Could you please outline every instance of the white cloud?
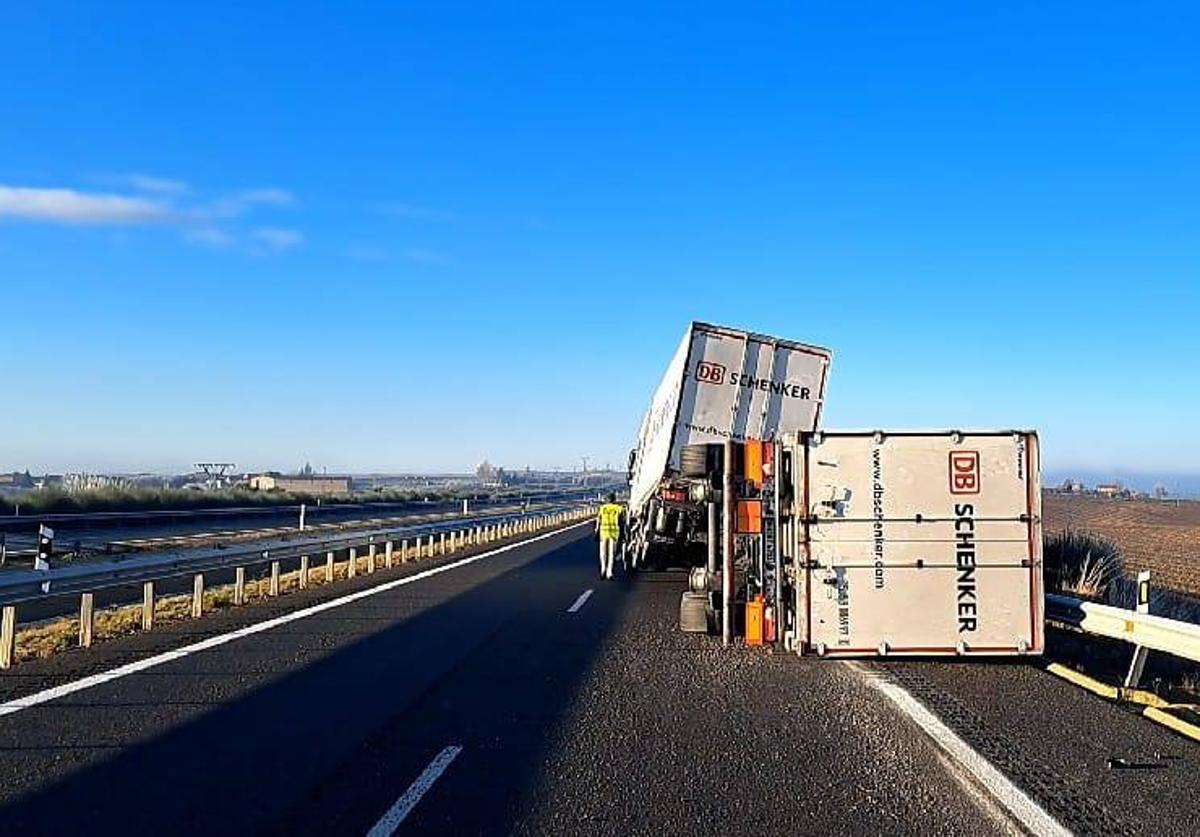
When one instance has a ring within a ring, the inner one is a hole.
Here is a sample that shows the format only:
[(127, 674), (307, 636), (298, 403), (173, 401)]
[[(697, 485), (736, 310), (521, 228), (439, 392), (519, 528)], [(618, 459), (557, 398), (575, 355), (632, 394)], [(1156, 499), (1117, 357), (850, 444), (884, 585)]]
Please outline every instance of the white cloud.
[(289, 191), (278, 188), (263, 188), (259, 189), (244, 190), (235, 197), (246, 205), (259, 204), (282, 206), (290, 206), (295, 202), (295, 198)]
[(225, 230), (215, 227), (208, 226), (191, 228), (184, 231), (183, 236), (184, 240), (190, 243), (221, 249), (232, 247), (235, 243), (235, 237)]
[(282, 228), (261, 228), (253, 230), (251, 238), (258, 244), (270, 252), (282, 252), (297, 247), (304, 242), (304, 235), (298, 230)]
[(0, 215), (28, 220), (73, 225), (121, 225), (157, 223), (170, 220), (173, 214), (171, 208), (166, 204), (149, 198), (101, 193), (90, 193), (64, 188), (35, 188), (6, 186), (0, 185)]
[(135, 189), (140, 191), (164, 195), (179, 195), (187, 193), (191, 187), (185, 182), (180, 180), (156, 177), (134, 173), (122, 176), (120, 180)]
[(122, 185), (124, 193), (82, 191), (71, 188), (46, 188), (0, 185), (0, 221), (10, 218), (36, 223), (83, 226), (137, 226), (160, 225), (176, 230), (183, 242), (218, 249), (238, 249), (259, 254), (283, 252), (302, 245), (305, 237), (298, 230), (271, 226), (258, 226), (249, 230), (239, 225), (235, 219), (269, 213), (271, 208), (291, 206), (296, 200), (291, 192), (278, 187), (249, 189), (219, 195), (206, 204), (199, 203), (186, 182), (139, 174), (101, 175), (103, 182)]
[(400, 203), (384, 205), (383, 213), (405, 219), (435, 222), (448, 222), (456, 219), (456, 215), (449, 211), (420, 205)]
[(291, 192), (282, 188), (264, 188), (243, 190), (219, 199), (206, 209), (201, 209), (198, 214), (223, 218), (233, 218), (241, 215), (256, 206), (288, 207), (295, 203), (295, 199)]

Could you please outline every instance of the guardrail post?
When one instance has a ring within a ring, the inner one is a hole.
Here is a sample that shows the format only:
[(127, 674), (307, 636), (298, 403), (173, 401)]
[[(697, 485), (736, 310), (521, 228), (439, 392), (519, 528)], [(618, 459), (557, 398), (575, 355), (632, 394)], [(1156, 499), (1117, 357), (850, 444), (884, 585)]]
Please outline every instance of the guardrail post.
[(438, 554), (444, 556), (446, 553), (446, 532), (439, 533), (439, 543)]
[(389, 569), (393, 567), (394, 562), (393, 547), (393, 540), (389, 540), (385, 542), (385, 566)]
[(192, 618), (201, 618), (203, 611), (204, 578), (203, 573), (197, 573), (194, 577), (193, 583), (192, 614)]
[(147, 632), (153, 628), (155, 613), (155, 587), (153, 581), (146, 581), (143, 585), (142, 620), (142, 629)]
[(235, 568), (234, 604), (238, 606), (245, 604), (246, 600), (246, 571), (245, 567), (240, 566)]
[[(1135, 648), (1132, 660), (1124, 682), (1124, 688), (1136, 689), (1142, 676), (1148, 653), (1148, 648), (1138, 644)], [(1151, 573), (1148, 569), (1138, 572), (1137, 581), (1137, 599), (1136, 612), (1143, 614), (1149, 614), (1150, 586)]]
[(428, 557), (432, 558), (435, 554), (435, 546), (434, 537), (431, 533), (428, 538)]
[(94, 592), (83, 592), (80, 598), (80, 619), (78, 640), (80, 647), (85, 648), (91, 647), (93, 638), (94, 622)]
[(371, 536), (369, 542), (367, 564), (367, 570), (368, 574), (373, 574), (376, 570), (376, 545), (373, 540), (373, 536)]
[(280, 592), (280, 560), (272, 560), (270, 563), (270, 578), (269, 593), (271, 597), (277, 597)]
[(15, 656), (16, 616), (16, 606), (9, 605), (0, 609), (0, 669), (8, 669), (12, 666)]
[(309, 567), (309, 555), (302, 555), (300, 559), (300, 566), (298, 580), (299, 589), (306, 589), (308, 585)]
[(349, 560), (347, 574), (348, 578), (354, 578), (357, 574), (357, 549), (354, 547), (349, 547)]
[(325, 582), (328, 584), (334, 582), (334, 569), (335, 557), (333, 551), (327, 551), (326, 562)]
[(401, 541), (400, 558), (401, 563), (407, 563), (409, 559), (409, 549), (408, 540), (405, 539)]

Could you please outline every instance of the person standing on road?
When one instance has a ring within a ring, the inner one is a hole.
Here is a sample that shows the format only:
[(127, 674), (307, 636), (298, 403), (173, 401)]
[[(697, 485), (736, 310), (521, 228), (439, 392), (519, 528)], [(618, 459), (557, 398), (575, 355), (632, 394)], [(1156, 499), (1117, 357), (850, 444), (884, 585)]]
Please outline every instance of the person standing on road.
[(614, 560), (621, 534), (624, 511), (622, 506), (616, 503), (615, 494), (609, 493), (606, 497), (606, 501), (599, 509), (596, 520), (596, 533), (599, 539), (599, 557), (601, 578), (612, 578)]

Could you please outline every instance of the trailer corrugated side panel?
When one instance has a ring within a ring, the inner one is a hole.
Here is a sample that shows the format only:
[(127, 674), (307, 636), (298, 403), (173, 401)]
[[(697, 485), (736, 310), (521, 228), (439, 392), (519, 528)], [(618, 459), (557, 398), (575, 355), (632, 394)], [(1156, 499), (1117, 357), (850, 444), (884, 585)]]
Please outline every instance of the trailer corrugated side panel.
[(629, 508), (632, 515), (637, 516), (645, 505), (655, 494), (667, 469), (690, 347), (692, 342), (692, 331), (689, 327), (653, 397), (640, 429), (630, 490)]
[(841, 656), (888, 654), (1032, 654), (1044, 649), (1040, 484), (1037, 436), (1030, 431), (980, 433), (828, 433), (806, 440), (801, 456), (799, 479), (807, 481), (808, 517), (801, 553), (807, 560), (807, 580), (799, 610), (808, 649)]
[(681, 402), (668, 464), (677, 469), (683, 445), (753, 439), (770, 440), (786, 432), (811, 432), (818, 427), (832, 354), (826, 349), (786, 340), (695, 322), (690, 332), (690, 345), (685, 366)]

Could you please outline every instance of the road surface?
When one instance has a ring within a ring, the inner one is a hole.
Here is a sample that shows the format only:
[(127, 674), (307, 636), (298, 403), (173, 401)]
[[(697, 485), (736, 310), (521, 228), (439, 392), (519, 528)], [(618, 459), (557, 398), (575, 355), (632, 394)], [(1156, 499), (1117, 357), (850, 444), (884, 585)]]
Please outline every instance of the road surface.
[[(1200, 747), (1048, 675), (1034, 665), (911, 663), (858, 666), (743, 648), (723, 650), (714, 641), (674, 630), (682, 576), (670, 573), (600, 581), (585, 527), (465, 563), (458, 556), (381, 573), (19, 667), (0, 678), (0, 820), (5, 834), (78, 833), (120, 829), (123, 834), (365, 834), (378, 824), (403, 834), (849, 833), (1020, 834), (1011, 793), (998, 785), (989, 789), (879, 688), (898, 686), (946, 723), (969, 753), (1007, 778), (1050, 823), (1083, 833), (1194, 834), (1193, 809), (1200, 790)], [(51, 700), (42, 692), (207, 639), (221, 643)], [(229, 640), (228, 633), (275, 617), (291, 620)], [(1106, 759), (1125, 756), (1132, 769), (1109, 770)]]

